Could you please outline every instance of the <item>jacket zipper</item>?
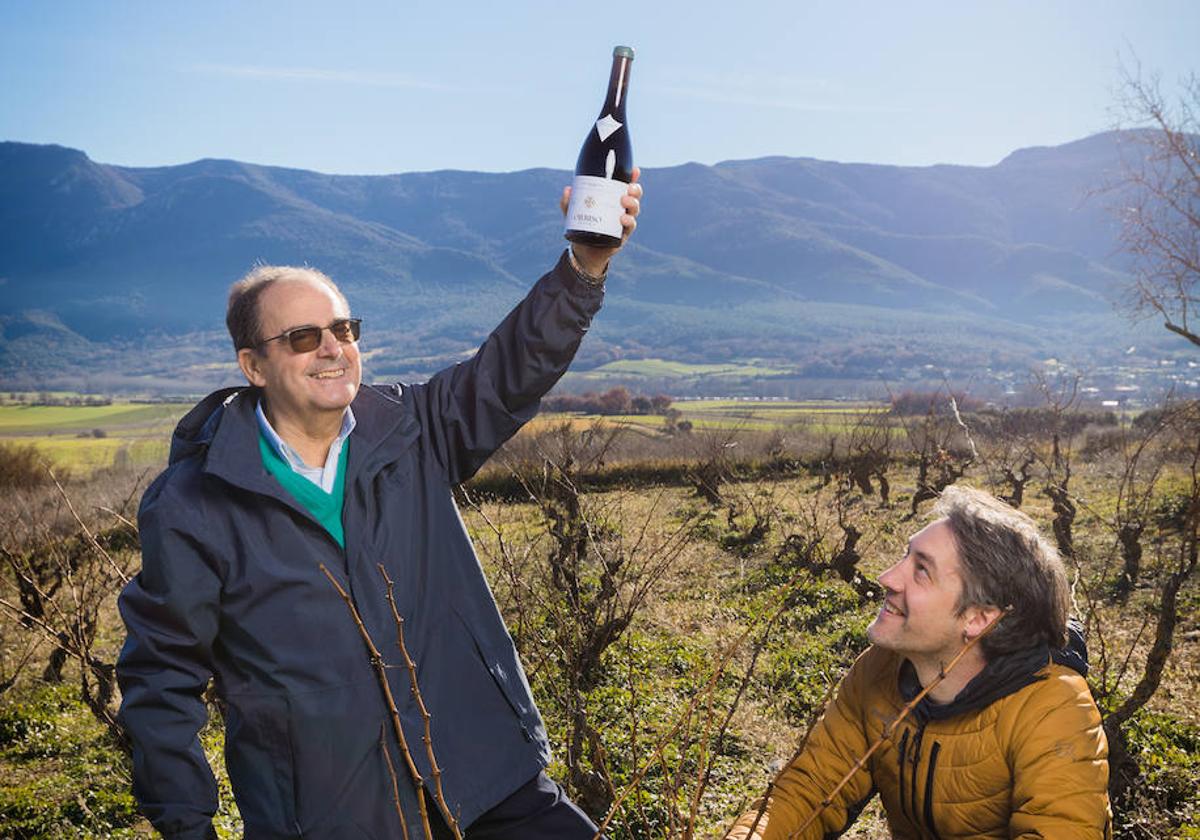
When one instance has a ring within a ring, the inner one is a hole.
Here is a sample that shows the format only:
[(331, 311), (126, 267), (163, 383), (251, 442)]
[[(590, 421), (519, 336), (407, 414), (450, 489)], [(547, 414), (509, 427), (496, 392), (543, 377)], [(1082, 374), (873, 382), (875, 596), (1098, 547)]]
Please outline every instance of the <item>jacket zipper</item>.
[(935, 741), (932, 745), (929, 760), (929, 766), (927, 771), (924, 804), (924, 822), (934, 840), (938, 840), (939, 836), (934, 822), (932, 805), (934, 777), (937, 760), (940, 750), (940, 742)]
[(910, 792), (911, 805), (909, 811), (911, 821), (919, 828), (919, 813), (917, 805), (918, 770), (921, 757), (921, 749), (925, 725), (923, 721), (916, 731), (912, 744), (912, 762)]
[(904, 780), (905, 776), (906, 754), (910, 730), (905, 728), (900, 741), (898, 751), (898, 769), (899, 773), (898, 786), (901, 809), (905, 816), (909, 817), (906, 805), (905, 788)]

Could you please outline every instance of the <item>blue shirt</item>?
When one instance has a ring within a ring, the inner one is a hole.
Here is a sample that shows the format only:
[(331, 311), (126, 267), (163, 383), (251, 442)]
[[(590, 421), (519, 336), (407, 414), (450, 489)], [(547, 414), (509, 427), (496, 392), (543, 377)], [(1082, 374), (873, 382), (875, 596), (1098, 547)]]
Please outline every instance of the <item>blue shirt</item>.
[(293, 471), (307, 479), (327, 493), (332, 492), (337, 476), (337, 466), (344, 443), (356, 425), (354, 414), (349, 406), (345, 409), (339, 433), (330, 447), (325, 464), (321, 467), (309, 467), (297, 451), (280, 438), (269, 422), (264, 412), (262, 399), (256, 406), (256, 415), (260, 431), (272, 448), (288, 465)]

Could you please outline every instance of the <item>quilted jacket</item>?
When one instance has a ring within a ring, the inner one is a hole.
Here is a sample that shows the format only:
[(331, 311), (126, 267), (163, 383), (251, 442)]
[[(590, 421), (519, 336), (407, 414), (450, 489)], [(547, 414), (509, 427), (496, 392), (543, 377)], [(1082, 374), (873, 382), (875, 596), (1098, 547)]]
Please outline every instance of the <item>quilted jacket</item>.
[[(802, 838), (836, 837), (846, 830), (876, 792), (881, 796), (893, 838), (1107, 838), (1111, 833), (1111, 814), (1107, 797), (1107, 746), (1098, 710), (1085, 680), (1086, 657), (1081, 638), (1073, 628), (1071, 644), (1061, 651), (1040, 647), (996, 658), (949, 704), (936, 704), (925, 697), (806, 831)], [(728, 836), (732, 840), (789, 838), (920, 689), (915, 672), (904, 656), (874, 646), (861, 655), (843, 681), (834, 700), (812, 732), (806, 748), (781, 775), (753, 834), (749, 833), (761, 802), (742, 817)]]

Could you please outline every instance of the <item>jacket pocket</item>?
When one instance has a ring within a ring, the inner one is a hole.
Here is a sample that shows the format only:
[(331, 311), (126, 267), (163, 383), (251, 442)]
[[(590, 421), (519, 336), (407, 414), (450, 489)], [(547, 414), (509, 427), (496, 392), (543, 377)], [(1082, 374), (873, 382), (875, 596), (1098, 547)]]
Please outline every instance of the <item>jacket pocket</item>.
[(456, 608), (454, 613), (465, 634), (470, 640), (481, 663), (489, 673), (508, 704), (522, 722), (532, 711), (531, 702), (526, 683), (517, 663), (515, 652), (511, 652), (508, 656), (502, 656), (479, 638)]
[(394, 737), (382, 703), (377, 682), (373, 679), (347, 685), (288, 695), (288, 732), (294, 763), (293, 774), (297, 824), (308, 837), (360, 837), (361, 828), (352, 828), (350, 821), (366, 819), (370, 824), (387, 823), (395, 816), (387, 813), (393, 802), (390, 779), (383, 754), (384, 738)]
[(293, 759), (287, 723), (288, 713), (286, 697), (275, 695), (229, 695), (226, 699), (226, 765), (239, 810), (246, 827), (247, 836), (296, 836), (296, 805), (293, 786)]

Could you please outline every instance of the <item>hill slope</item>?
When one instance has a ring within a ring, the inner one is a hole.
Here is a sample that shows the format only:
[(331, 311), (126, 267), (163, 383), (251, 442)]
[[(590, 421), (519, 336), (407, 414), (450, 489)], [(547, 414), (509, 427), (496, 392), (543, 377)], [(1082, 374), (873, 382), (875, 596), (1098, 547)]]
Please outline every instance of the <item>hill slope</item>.
[[(1055, 148), (1021, 149), (993, 167), (892, 167), (779, 157), (647, 170), (647, 211), (610, 281), (609, 301), (581, 364), (654, 354), (702, 362), (761, 356), (801, 367), (840, 348), (883, 347), (884, 358), (958, 356), (1018, 361), (1090, 340), (1124, 277), (1105, 201), (1087, 196), (1118, 170), (1121, 135), (1109, 132)], [(368, 335), (392, 362), (379, 371), (425, 370), (470, 348), (551, 262), (563, 246), (556, 197), (569, 173), (546, 169), (498, 174), (450, 171), (382, 176), (340, 176), (216, 160), (159, 168), (110, 167), (64, 147), (0, 142), (0, 351), (10, 380), (14, 370), (60, 372), (80, 362), (63, 334), (109, 350), (136, 341), (161, 350), (178, 334), (202, 333), (207, 346), (221, 327), (223, 297), (229, 283), (257, 261), (316, 265), (340, 281), (357, 310), (368, 314)], [(926, 329), (936, 317), (937, 335), (906, 346), (904, 334)]]

